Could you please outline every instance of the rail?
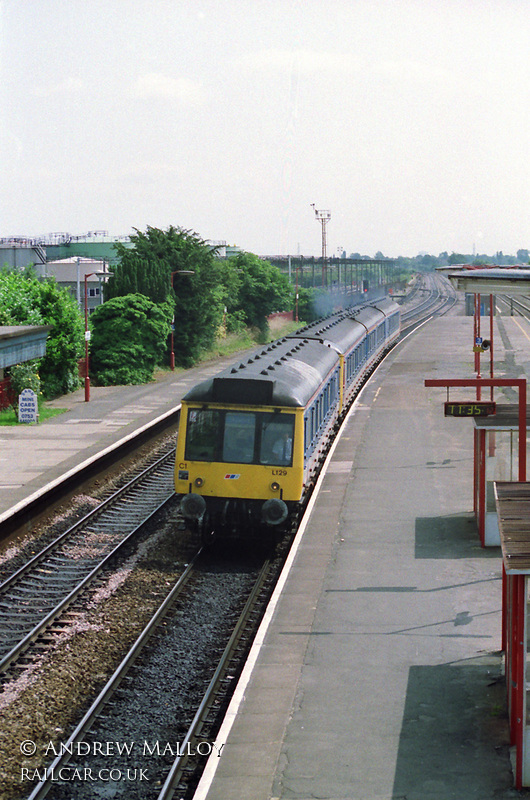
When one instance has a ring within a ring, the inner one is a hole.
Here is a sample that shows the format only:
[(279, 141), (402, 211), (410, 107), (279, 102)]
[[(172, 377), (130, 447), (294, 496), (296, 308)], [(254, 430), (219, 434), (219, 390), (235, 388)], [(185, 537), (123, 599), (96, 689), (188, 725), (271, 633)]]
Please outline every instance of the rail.
[[(0, 647), (0, 672), (5, 672), (72, 603), (140, 529), (174, 494), (172, 482), (174, 449), (139, 474), (76, 524), (62, 534), (0, 585), (0, 639), (3, 644), (3, 653)], [(84, 558), (72, 559), (70, 553), (73, 546), (80, 546), (88, 555)]]
[(92, 726), (103, 708), (109, 700), (152, 635), (178, 597), (189, 580), (197, 561), (202, 551), (202, 547), (196, 553), (163, 602), (142, 632), (100, 693), (83, 717), (62, 748), (63, 752), (56, 757), (46, 771), (46, 777), (37, 784), (26, 800), (39, 800), (47, 795), (53, 784), (53, 776), (69, 761), (71, 753), (67, 752), (77, 742), (82, 741), (83, 737)]

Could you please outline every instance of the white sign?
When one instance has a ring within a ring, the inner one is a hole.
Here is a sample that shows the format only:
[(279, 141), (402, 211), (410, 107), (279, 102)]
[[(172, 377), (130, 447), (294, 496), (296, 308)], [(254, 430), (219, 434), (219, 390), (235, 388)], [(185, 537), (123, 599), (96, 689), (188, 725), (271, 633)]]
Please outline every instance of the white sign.
[(36, 422), (38, 417), (38, 407), (37, 394), (32, 390), (26, 387), (19, 396), (18, 405), (18, 417), (19, 423), (27, 423)]

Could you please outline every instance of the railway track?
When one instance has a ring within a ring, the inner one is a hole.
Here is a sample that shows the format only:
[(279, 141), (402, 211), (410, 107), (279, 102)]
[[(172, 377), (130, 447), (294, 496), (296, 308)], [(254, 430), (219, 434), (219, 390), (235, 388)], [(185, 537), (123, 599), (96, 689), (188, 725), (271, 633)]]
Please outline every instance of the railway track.
[(507, 307), (507, 311), (511, 316), (516, 315), (522, 316), (530, 320), (530, 298), (523, 300), (506, 295), (499, 295), (496, 301), (504, 303)]
[[(44, 768), (36, 772), (42, 777), (28, 796), (28, 800), (44, 798), (53, 790), (53, 800), (82, 800), (94, 797), (91, 780), (69, 780), (73, 775), (109, 776), (108, 784), (121, 794), (125, 782), (127, 798), (156, 797), (163, 800), (187, 794), (199, 762), (223, 746), (214, 740), (224, 686), (231, 684), (236, 673), (233, 661), (239, 650), (247, 650), (262, 607), (270, 593), (277, 565), (266, 560), (260, 569), (231, 575), (231, 602), (218, 602), (222, 596), (220, 574), (199, 551), (169, 593), (117, 669), (66, 741), (61, 743), (61, 752)], [(169, 711), (163, 706), (158, 688), (167, 685), (169, 668), (173, 687), (184, 683), (191, 673), (202, 688), (195, 692), (194, 703), (184, 710), (179, 702), (172, 703)], [(197, 637), (197, 618), (208, 621), (206, 610), (216, 603), (215, 632), (211, 630), (198, 649), (191, 644)], [(125, 743), (122, 754), (113, 754), (111, 771), (108, 758), (95, 746), (103, 741)], [(186, 642), (193, 652), (192, 656), (177, 645)], [(184, 593), (186, 614), (178, 611)], [(212, 649), (220, 654), (217, 660), (212, 659)]]
[(173, 477), (174, 449), (143, 470), (86, 516), (63, 533), (3, 582), (0, 586), (0, 671), (4, 680), (9, 677), (15, 664), (24, 656), (26, 662), (31, 657), (29, 650), (50, 626), (56, 624), (76, 600), (97, 578), (112, 559), (120, 553), (147, 521), (162, 508), (173, 495)]
[(99, 477), (124, 459), (135, 456), (141, 447), (146, 444), (150, 446), (157, 436), (163, 435), (177, 427), (180, 416), (180, 403), (167, 412), (88, 459), (48, 484), (45, 490), (39, 490), (8, 511), (0, 515), (0, 542), (22, 529), (32, 526), (39, 517), (47, 512), (66, 497), (69, 497), (92, 480)]
[(458, 301), (457, 293), (448, 280), (437, 274), (428, 274), (422, 277), (421, 286), (417, 287), (414, 293), (413, 299), (419, 296), (419, 302), (406, 304), (413, 306), (402, 311), (402, 335), (406, 335), (434, 315), (440, 316), (446, 314), (455, 306)]

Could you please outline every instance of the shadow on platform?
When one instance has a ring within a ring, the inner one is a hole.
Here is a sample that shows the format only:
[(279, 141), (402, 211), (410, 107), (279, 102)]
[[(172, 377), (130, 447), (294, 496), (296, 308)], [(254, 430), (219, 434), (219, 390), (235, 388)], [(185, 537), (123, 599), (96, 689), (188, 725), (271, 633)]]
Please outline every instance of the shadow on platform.
[(404, 713), (400, 738), (392, 798), (419, 800), (482, 800), (486, 798), (512, 796), (513, 779), (509, 759), (509, 739), (505, 685), (501, 678), (501, 655), (491, 653), (471, 660), (437, 666), (418, 666), (410, 668)]
[(473, 513), (443, 516), (437, 517), (421, 517), (416, 519), (415, 532), (415, 559), (457, 559), (474, 557), (495, 558), (500, 558), (500, 548), (496, 547), (481, 548), (477, 525)]

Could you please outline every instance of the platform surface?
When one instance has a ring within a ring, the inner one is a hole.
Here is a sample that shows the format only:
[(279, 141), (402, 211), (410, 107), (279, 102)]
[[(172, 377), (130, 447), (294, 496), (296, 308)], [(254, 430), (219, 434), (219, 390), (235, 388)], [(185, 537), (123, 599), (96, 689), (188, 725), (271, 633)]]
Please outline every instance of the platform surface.
[[(473, 429), (472, 421), (444, 417), (445, 389), (425, 389), (424, 378), (473, 377), (472, 318), (449, 316), (429, 323), (398, 348), (380, 369), (378, 381), (364, 392), (333, 455), (315, 505), (267, 628), (263, 629), (216, 743), (224, 746), (221, 758), (212, 758), (196, 794), (197, 800), (314, 800), (480, 800), (526, 796), (513, 790), (501, 655), (501, 548), (481, 549), (472, 509)], [(499, 373), (521, 375), (527, 332), (508, 318), (496, 324)], [(510, 389), (498, 394), (498, 402), (514, 402)]]

